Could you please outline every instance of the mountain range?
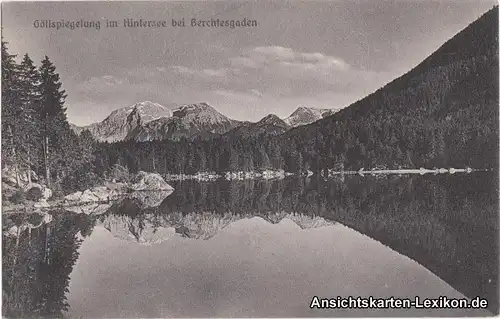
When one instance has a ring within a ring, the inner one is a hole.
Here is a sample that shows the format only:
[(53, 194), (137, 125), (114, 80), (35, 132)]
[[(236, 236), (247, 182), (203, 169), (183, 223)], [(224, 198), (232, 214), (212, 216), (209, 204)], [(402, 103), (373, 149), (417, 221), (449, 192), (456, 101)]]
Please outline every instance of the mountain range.
[[(188, 213), (177, 212), (163, 215), (144, 213), (134, 217), (127, 215), (105, 214), (98, 217), (98, 224), (100, 224), (114, 236), (123, 240), (128, 240), (135, 241), (142, 244), (152, 244), (161, 242), (167, 240), (175, 235), (187, 238), (206, 240), (212, 238), (223, 229), (232, 223), (243, 219), (256, 218), (251, 213), (246, 216), (229, 213), (221, 214), (210, 212)], [(267, 222), (274, 224), (278, 224), (285, 219), (291, 220), (302, 229), (310, 229), (334, 225), (335, 222), (326, 220), (321, 217), (295, 213), (269, 213), (258, 216)]]
[(197, 137), (204, 138), (216, 135), (228, 134), (232, 136), (238, 136), (267, 134), (276, 135), (281, 134), (293, 127), (309, 124), (337, 112), (337, 109), (321, 109), (305, 107), (298, 107), (288, 118), (282, 119), (273, 114), (268, 115), (256, 123), (235, 120), (227, 117), (208, 104), (203, 102), (194, 104), (164, 106), (150, 101), (144, 101), (133, 105), (115, 110), (106, 118), (102, 121), (82, 127), (71, 125), (72, 129), (78, 134), (85, 130), (89, 130), (93, 137), (97, 140), (105, 142), (116, 142), (126, 140), (133, 140), (139, 142), (157, 140), (178, 140), (182, 138), (192, 139)]
[[(198, 139), (188, 145), (165, 143), (148, 143), (139, 147), (133, 143), (122, 143), (111, 145), (101, 145), (99, 163), (122, 163), (133, 170), (155, 171), (161, 174), (193, 174), (206, 171), (224, 173), (230, 171), (253, 171), (273, 169), (302, 174), (308, 171), (318, 174), (328, 175), (328, 170), (341, 171), (368, 168), (473, 167), (479, 169), (491, 169), (498, 166), (498, 7), (495, 7), (450, 39), (427, 58), (405, 74), (356, 102), (330, 116), (330, 110), (299, 108), (284, 120), (272, 114), (255, 123), (234, 121), (224, 116), (205, 103), (169, 108), (173, 111), (160, 118), (155, 113), (145, 120), (129, 118), (142, 112), (126, 111), (114, 111), (127, 114), (114, 131), (119, 133), (115, 139), (147, 140), (217, 135), (209, 139)], [(95, 133), (97, 139), (104, 138)], [(102, 124), (93, 124), (100, 128)]]

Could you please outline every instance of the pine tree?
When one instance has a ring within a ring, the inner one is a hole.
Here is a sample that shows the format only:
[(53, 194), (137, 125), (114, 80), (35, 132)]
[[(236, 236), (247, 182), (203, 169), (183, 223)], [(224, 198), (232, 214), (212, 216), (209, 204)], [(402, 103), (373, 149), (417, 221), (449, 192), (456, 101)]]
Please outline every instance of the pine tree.
[(65, 90), (60, 89), (62, 85), (60, 81), (59, 76), (55, 71), (55, 67), (46, 55), (40, 67), (40, 90), (41, 94), (40, 105), (40, 112), (42, 128), (41, 131), (42, 135), (43, 155), (45, 171), (45, 177), (47, 185), (50, 185), (51, 178), (50, 168), (55, 162), (52, 158), (52, 147), (56, 148), (69, 129), (69, 125), (66, 120), (64, 102), (66, 97)]
[(17, 150), (14, 138), (16, 136), (17, 120), (20, 112), (19, 105), (18, 68), (15, 59), (15, 55), (8, 54), (7, 43), (2, 40), (2, 87), (1, 91), (2, 111), (1, 117), (2, 127), (2, 148), (6, 152), (2, 152), (2, 157), (5, 163), (13, 164), (16, 172), (16, 176), (18, 187), (20, 183), (18, 167)]
[(37, 162), (36, 158), (38, 153), (38, 146), (41, 145), (38, 133), (41, 127), (40, 119), (38, 111), (40, 99), (40, 93), (39, 89), (40, 83), (40, 77), (37, 69), (27, 53), (19, 66), (19, 76), (20, 100), (22, 112), (18, 119), (18, 131), (15, 137), (16, 143), (20, 146), (19, 149), (23, 166), (27, 169), (28, 183), (31, 184), (31, 170)]

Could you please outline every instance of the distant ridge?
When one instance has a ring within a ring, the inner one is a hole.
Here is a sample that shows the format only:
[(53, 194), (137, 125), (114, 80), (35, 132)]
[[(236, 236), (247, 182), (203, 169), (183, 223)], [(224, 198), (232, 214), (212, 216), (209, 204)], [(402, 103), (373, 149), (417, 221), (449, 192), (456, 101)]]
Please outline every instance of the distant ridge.
[(321, 109), (305, 107), (300, 107), (284, 120), (273, 114), (269, 114), (256, 123), (238, 121), (227, 117), (205, 102), (189, 104), (165, 106), (151, 101), (143, 101), (127, 107), (115, 110), (104, 121), (81, 127), (71, 124), (71, 128), (78, 134), (87, 129), (98, 141), (115, 142), (126, 140), (147, 141), (170, 139), (168, 140), (178, 140), (182, 138), (205, 138), (226, 133), (240, 126), (250, 126), (241, 130), (241, 133), (248, 135), (258, 135), (262, 133), (271, 133), (275, 135), (283, 133), (292, 127), (308, 124), (333, 114), (339, 110), (332, 109)]
[(286, 122), (274, 114), (269, 114), (256, 123), (248, 123), (241, 125), (230, 131), (225, 134), (226, 137), (235, 138), (246, 138), (252, 136), (258, 136), (262, 135), (275, 136), (282, 134), (291, 128)]

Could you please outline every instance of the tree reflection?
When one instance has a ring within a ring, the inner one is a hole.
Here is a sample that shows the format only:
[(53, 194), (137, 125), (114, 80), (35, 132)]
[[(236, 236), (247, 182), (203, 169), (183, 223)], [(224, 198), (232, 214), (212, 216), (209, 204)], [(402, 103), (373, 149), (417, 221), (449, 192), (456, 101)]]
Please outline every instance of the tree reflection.
[[(3, 313), (8, 317), (60, 317), (68, 307), (65, 295), (69, 284), (69, 276), (78, 257), (78, 250), (84, 237), (90, 235), (96, 222), (110, 228), (125, 227), (125, 238), (131, 233), (138, 239), (144, 236), (143, 231), (155, 233), (157, 229), (167, 225), (183, 236), (201, 239), (209, 239), (220, 229), (241, 218), (259, 216), (272, 223), (276, 223), (290, 214), (321, 217), (328, 221), (337, 221), (384, 244), (418, 262), (468, 297), (480, 296), (489, 300), (491, 311), (498, 313), (498, 185), (495, 176), (477, 173), (468, 175), (442, 176), (402, 176), (372, 177), (346, 176), (342, 179), (293, 178), (271, 181), (254, 180), (205, 182), (187, 181), (174, 185), (176, 191), (166, 198), (160, 206), (142, 209), (132, 200), (125, 200), (112, 206), (104, 215), (93, 217), (65, 212), (53, 212), (53, 221), (33, 229), (26, 229), (15, 236), (3, 236)], [(117, 218), (118, 223), (112, 224), (113, 218)]]
[(36, 318), (34, 317), (60, 318), (69, 306), (65, 295), (68, 291), (70, 275), (78, 257), (78, 250), (82, 242), (82, 238), (90, 235), (95, 223), (85, 215), (77, 215), (64, 211), (49, 212), (54, 216), (52, 222), (33, 229), (29, 228), (12, 237), (3, 236), (3, 314), (7, 317)]
[(342, 179), (324, 180), (320, 178), (300, 179), (295, 178), (272, 181), (224, 181), (213, 183), (184, 182), (172, 195), (166, 198), (160, 207), (148, 212), (162, 215), (177, 212), (206, 212), (239, 214), (243, 216), (260, 216), (267, 220), (269, 213), (288, 212), (319, 216), (332, 221), (337, 221), (377, 240), (423, 265), (455, 288), (471, 298), (478, 296), (487, 297), (494, 312), (498, 312), (498, 182), (493, 175), (477, 173), (469, 175), (435, 176), (400, 176), (372, 177), (346, 176)]

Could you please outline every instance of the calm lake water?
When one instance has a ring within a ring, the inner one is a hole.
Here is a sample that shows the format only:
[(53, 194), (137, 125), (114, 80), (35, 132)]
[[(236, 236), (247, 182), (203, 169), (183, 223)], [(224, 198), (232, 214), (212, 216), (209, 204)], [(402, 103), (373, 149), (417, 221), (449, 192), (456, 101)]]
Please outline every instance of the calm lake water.
[[(23, 228), (15, 235), (3, 233), (3, 314), (17, 317), (64, 316), (72, 318), (123, 317), (251, 317), (382, 316), (446, 316), (491, 315), (498, 312), (498, 188), (495, 174), (476, 173), (467, 175), (363, 177), (349, 176), (342, 180), (301, 179), (200, 182), (188, 181), (172, 183), (176, 190), (155, 207), (143, 207), (135, 200), (125, 200), (112, 206), (98, 217), (64, 211), (51, 211), (52, 220), (32, 215), (10, 216), (4, 225), (33, 225)], [(442, 295), (455, 298), (480, 296), (490, 301), (490, 312), (482, 310), (322, 310), (308, 308), (313, 297), (332, 298), (339, 296), (414, 297), (437, 297)]]

